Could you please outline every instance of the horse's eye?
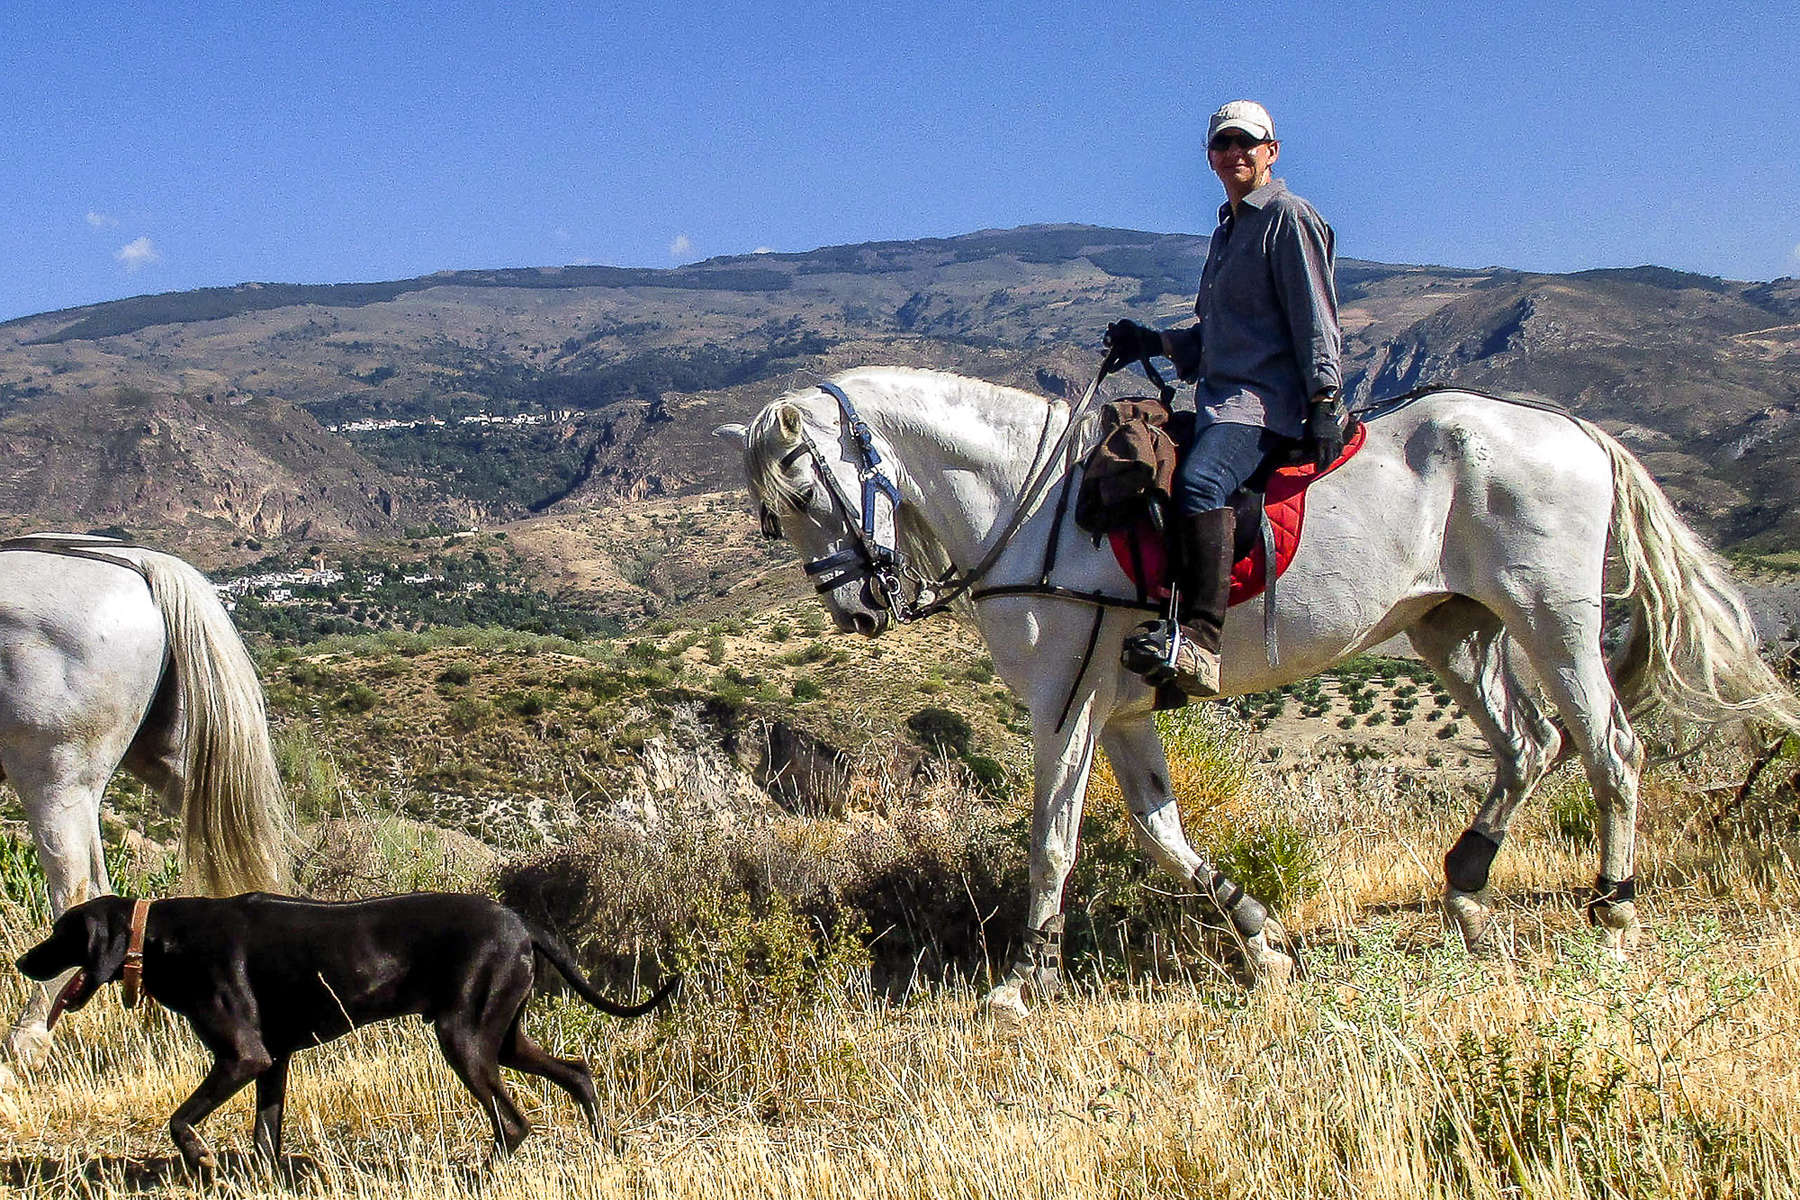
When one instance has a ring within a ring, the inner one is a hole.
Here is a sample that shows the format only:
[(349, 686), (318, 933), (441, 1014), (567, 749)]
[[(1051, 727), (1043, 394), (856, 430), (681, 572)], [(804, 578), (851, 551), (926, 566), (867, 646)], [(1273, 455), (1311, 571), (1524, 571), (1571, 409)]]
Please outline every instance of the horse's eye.
[(811, 506), (815, 493), (815, 488), (812, 484), (795, 494), (791, 502), (795, 513), (803, 512)]

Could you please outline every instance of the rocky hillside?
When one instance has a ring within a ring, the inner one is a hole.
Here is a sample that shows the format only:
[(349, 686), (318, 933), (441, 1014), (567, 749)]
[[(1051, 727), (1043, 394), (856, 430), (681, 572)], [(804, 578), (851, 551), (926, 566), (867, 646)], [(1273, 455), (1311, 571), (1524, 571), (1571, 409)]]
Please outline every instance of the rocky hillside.
[[(137, 298), (0, 324), (0, 439), (10, 468), (0, 482), (0, 526), (124, 527), (219, 564), (320, 541), (359, 542), (535, 517), (579, 523), (589, 513), (731, 489), (731, 464), (707, 435), (715, 423), (742, 418), (806, 374), (880, 360), (953, 369), (1051, 393), (1079, 388), (1092, 368), (1100, 329), (1121, 314), (1164, 324), (1184, 319), (1206, 239), (1068, 225), (715, 260), (669, 271), (582, 267), (448, 273), (388, 283), (315, 286), (261, 284)], [(1553, 276), (1348, 262), (1339, 267), (1354, 393), (1361, 401), (1433, 381), (1543, 393), (1599, 421), (1639, 450), (1689, 514), (1726, 545), (1760, 552), (1800, 546), (1794, 416), (1800, 409), (1800, 283), (1741, 284), (1652, 268)]]

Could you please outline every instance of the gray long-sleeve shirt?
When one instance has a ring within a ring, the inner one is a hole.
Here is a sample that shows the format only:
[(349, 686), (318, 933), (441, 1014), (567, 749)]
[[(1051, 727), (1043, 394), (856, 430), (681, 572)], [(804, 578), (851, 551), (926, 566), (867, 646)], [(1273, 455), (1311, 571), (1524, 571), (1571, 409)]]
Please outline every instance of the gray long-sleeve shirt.
[(1167, 331), (1176, 369), (1183, 380), (1198, 380), (1196, 403), (1201, 427), (1216, 423), (1252, 424), (1295, 439), (1303, 435), (1308, 401), (1322, 389), (1340, 387), (1340, 335), (1334, 279), (1334, 233), (1307, 201), (1292, 193), (1278, 178), (1247, 195), (1234, 215), (1229, 204), (1221, 205), (1219, 226), (1212, 237), (1195, 304), (1199, 325)]

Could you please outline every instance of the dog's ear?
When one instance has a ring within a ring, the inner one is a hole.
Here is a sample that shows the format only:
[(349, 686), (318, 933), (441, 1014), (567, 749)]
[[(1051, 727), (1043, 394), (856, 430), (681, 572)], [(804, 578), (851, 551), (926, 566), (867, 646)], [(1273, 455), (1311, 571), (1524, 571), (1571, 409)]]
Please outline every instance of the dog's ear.
[[(112, 962), (114, 972), (121, 969), (128, 944), (130, 903), (111, 896), (70, 907), (56, 919), (48, 936), (18, 959), (17, 964), (23, 974), (40, 981), (48, 981), (71, 969), (81, 968), (98, 981), (105, 979), (95, 972), (104, 963)], [(121, 904), (123, 912), (114, 912)]]
[(84, 967), (95, 984), (110, 982), (120, 978), (129, 946), (132, 901), (124, 897), (108, 896), (84, 906), (87, 942), (87, 961)]

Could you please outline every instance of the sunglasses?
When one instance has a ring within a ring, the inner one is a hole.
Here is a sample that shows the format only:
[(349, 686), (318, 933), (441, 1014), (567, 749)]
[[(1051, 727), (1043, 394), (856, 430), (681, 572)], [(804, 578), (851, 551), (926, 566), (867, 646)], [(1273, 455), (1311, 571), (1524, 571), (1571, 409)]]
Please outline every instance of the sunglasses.
[(1246, 134), (1222, 133), (1213, 137), (1208, 144), (1209, 150), (1216, 153), (1222, 153), (1234, 147), (1240, 150), (1247, 151), (1257, 146), (1267, 144), (1267, 140), (1253, 138)]

